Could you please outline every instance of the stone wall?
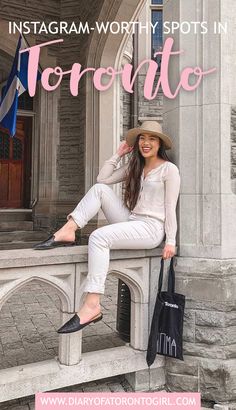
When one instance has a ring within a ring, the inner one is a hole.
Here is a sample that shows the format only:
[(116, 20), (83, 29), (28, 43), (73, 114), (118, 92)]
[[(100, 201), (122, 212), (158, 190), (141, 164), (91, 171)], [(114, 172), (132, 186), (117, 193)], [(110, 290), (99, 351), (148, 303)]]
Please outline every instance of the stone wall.
[(232, 106), (231, 111), (231, 170), (232, 188), (234, 193), (236, 193), (236, 106)]
[(131, 94), (124, 91), (122, 95), (123, 99), (122, 103), (123, 105), (123, 111), (122, 109), (123, 117), (123, 133), (125, 134), (131, 127)]
[[(85, 178), (86, 168), (91, 165), (85, 163), (86, 137), (86, 75), (82, 77), (79, 86), (79, 93), (77, 97), (72, 97), (69, 91), (69, 79), (63, 81), (61, 88), (60, 117), (60, 146), (58, 155), (59, 189), (59, 201), (72, 201), (76, 203), (85, 194)], [(64, 70), (69, 70), (74, 62), (81, 63), (83, 69), (87, 67), (88, 52), (90, 53), (89, 57), (92, 61), (92, 53), (96, 53), (96, 50), (90, 50), (89, 46), (92, 38), (92, 34), (72, 34), (69, 36), (64, 35), (64, 41), (61, 46), (60, 57), (60, 64)], [(95, 22), (99, 20), (99, 15), (104, 4), (103, 0), (99, 2), (99, 7), (94, 7), (94, 2), (90, 0), (79, 2), (72, 0), (66, 0), (61, 3), (61, 19), (68, 22), (88, 22), (89, 27), (93, 27)], [(115, 13), (119, 6), (119, 2), (115, 2), (109, 6), (109, 13)], [(102, 35), (97, 35), (99, 43)]]
[[(163, 95), (162, 90), (159, 91), (155, 99), (151, 100), (147, 100), (144, 96), (143, 94), (144, 84), (146, 76), (144, 74), (140, 74), (138, 78), (138, 86), (139, 90), (138, 93), (139, 99), (138, 103), (139, 117), (140, 121), (144, 120), (145, 119), (154, 119), (162, 122), (163, 100)], [(155, 90), (158, 79), (159, 81), (159, 76), (157, 76), (153, 88)]]
[[(234, 305), (226, 302), (218, 303), (211, 300), (207, 301), (199, 301), (187, 299), (184, 323), (184, 362), (167, 358), (167, 385), (173, 391), (201, 391), (202, 398), (207, 401), (227, 402), (230, 398), (236, 400), (236, 396), (232, 394), (232, 387), (236, 385), (232, 373), (230, 376), (230, 369), (235, 367), (235, 361), (231, 360), (234, 356), (236, 328), (234, 324), (236, 319), (236, 313)], [(230, 383), (225, 383), (227, 379)]]
[[(69, 77), (62, 82), (61, 89), (60, 112), (60, 145), (58, 155), (59, 193), (59, 200), (62, 201), (74, 200), (78, 201), (84, 193), (84, 185), (85, 165), (84, 161), (85, 147), (86, 96), (85, 83), (85, 77), (82, 77), (79, 86), (79, 93), (77, 97), (72, 97), (69, 88)], [(88, 34), (72, 34), (63, 36), (64, 41), (61, 46), (60, 55), (60, 64), (64, 70), (70, 70), (74, 62), (80, 63), (83, 67), (85, 66), (89, 39)], [(82, 21), (83, 22), (88, 21), (90, 25), (96, 19), (99, 9), (94, 8), (91, 0), (82, 3), (68, 0), (61, 3), (61, 18), (69, 23)]]
[(236, 316), (235, 293), (235, 260), (222, 260), (184, 258), (178, 257), (176, 261), (176, 292), (186, 295), (186, 302), (184, 318), (183, 350), (184, 354), (184, 361), (167, 358), (166, 364), (167, 386), (172, 391), (200, 391), (202, 400), (220, 404), (236, 402), (236, 379), (235, 375), (236, 369)]

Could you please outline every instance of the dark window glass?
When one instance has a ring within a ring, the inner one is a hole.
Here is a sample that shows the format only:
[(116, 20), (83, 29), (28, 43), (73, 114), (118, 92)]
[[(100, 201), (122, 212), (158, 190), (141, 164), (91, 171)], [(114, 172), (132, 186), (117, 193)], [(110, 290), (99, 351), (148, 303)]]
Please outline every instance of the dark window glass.
[(7, 135), (1, 132), (0, 135), (0, 159), (5, 160), (10, 158), (10, 137)]
[(162, 51), (163, 41), (163, 15), (162, 10), (152, 10), (152, 16), (151, 16), (153, 26), (157, 21), (158, 23), (159, 24), (155, 26), (155, 31), (152, 35), (152, 40), (151, 44), (152, 50), (152, 59), (153, 59), (157, 62), (159, 67), (158, 69), (160, 69), (161, 59), (161, 55), (156, 55), (158, 56), (154, 57), (154, 54), (159, 51)]
[(30, 97), (27, 91), (26, 91), (19, 97), (18, 102), (18, 109), (26, 110), (29, 111), (33, 111), (33, 97)]
[(13, 140), (13, 160), (21, 160), (22, 158), (22, 144), (21, 140), (15, 137)]
[(163, 0), (152, 0), (151, 3), (151, 4), (156, 5), (162, 5), (163, 4)]

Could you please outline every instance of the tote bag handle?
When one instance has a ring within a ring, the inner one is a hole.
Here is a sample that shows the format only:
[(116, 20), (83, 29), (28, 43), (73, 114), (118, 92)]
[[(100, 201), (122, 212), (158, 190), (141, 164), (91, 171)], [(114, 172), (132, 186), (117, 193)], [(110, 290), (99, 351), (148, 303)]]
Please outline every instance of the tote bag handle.
[[(174, 293), (175, 291), (175, 274), (173, 265), (174, 259), (174, 257), (172, 257), (170, 263), (168, 274), (168, 293)], [(158, 292), (160, 295), (162, 288), (163, 278), (164, 264), (164, 260), (162, 257), (161, 261), (161, 265), (159, 277), (158, 286)]]

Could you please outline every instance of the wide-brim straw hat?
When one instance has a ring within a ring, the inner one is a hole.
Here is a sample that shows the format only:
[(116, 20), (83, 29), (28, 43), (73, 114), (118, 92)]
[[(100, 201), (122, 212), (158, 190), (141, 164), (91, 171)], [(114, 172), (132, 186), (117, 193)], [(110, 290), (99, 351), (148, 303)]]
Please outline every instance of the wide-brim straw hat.
[(162, 127), (160, 123), (156, 121), (148, 120), (142, 123), (139, 127), (133, 128), (128, 131), (126, 135), (126, 141), (129, 146), (133, 146), (136, 140), (137, 136), (143, 133), (146, 133), (151, 134), (158, 137), (163, 140), (165, 149), (171, 149), (172, 147), (172, 142), (169, 136), (168, 136), (162, 132)]

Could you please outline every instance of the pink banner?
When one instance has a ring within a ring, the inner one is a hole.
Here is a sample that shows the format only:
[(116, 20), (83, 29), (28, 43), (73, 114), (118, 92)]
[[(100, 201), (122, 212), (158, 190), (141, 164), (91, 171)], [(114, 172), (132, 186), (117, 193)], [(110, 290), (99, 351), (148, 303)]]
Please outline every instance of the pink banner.
[(127, 410), (128, 408), (134, 410), (142, 410), (147, 409), (151, 410), (155, 409), (162, 410), (172, 409), (187, 410), (201, 410), (201, 402), (200, 393), (179, 393), (175, 392), (171, 393), (161, 392), (137, 392), (133, 393), (127, 392), (113, 393), (109, 392), (105, 393), (96, 393), (92, 392), (90, 393), (40, 393), (36, 394), (35, 410), (61, 410), (68, 409), (73, 410), (82, 408), (85, 410), (104, 409), (106, 408), (110, 410)]

